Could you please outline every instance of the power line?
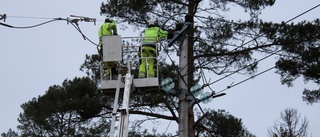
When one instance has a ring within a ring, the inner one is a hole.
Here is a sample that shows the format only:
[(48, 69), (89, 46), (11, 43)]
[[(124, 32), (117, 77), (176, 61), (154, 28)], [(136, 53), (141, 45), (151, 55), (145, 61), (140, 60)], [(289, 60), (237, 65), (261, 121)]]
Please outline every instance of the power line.
[[(277, 51), (276, 51), (265, 57), (260, 59), (259, 60), (254, 62), (255, 63), (250, 64), (239, 69), (230, 74), (223, 77), (213, 82), (207, 84), (208, 86), (224, 79), (234, 74), (239, 72), (240, 71), (253, 65), (256, 63), (257, 63), (274, 55), (283, 50), (279, 50)], [(286, 23), (287, 23), (294, 20), (295, 19), (311, 11), (320, 6), (320, 4), (319, 4), (315, 6), (310, 9), (309, 9), (306, 11), (292, 18), (285, 22)], [(264, 35), (266, 34), (262, 34), (257, 37), (247, 42), (240, 46), (233, 50), (237, 50), (235, 49), (242, 47), (247, 44)]]
[(0, 22), (0, 25), (2, 25), (6, 27), (18, 29), (27, 29), (36, 27), (49, 23), (54, 21), (58, 21), (60, 19), (54, 19), (47, 21), (39, 24), (30, 26), (20, 27), (10, 25), (3, 23)]
[[(260, 75), (273, 69), (275, 66), (264, 71), (252, 76), (251, 77), (237, 83), (233, 85), (228, 86), (227, 88), (223, 90), (216, 93), (217, 94), (218, 94), (226, 90), (236, 86), (242, 83), (243, 83), (248, 80)], [(316, 8), (319, 6), (320, 6), (320, 4), (306, 11), (307, 12), (302, 13), (287, 21), (286, 23), (291, 21)], [(247, 42), (236, 48), (231, 51), (233, 51), (248, 44), (258, 38), (266, 34), (262, 34), (257, 37)], [(254, 64), (250, 64), (250, 65), (244, 67), (236, 71), (232, 74), (228, 75), (227, 76), (220, 79), (214, 82), (214, 83), (220, 81), (221, 80), (234, 74)], [(261, 62), (259, 61), (261, 61), (272, 56), (277, 53), (281, 51), (282, 50), (278, 50), (263, 58), (253, 63)], [(205, 114), (204, 113), (201, 107), (198, 102), (196, 102), (203, 114)], [(175, 63), (173, 61), (167, 52), (166, 53), (167, 55), (173, 64)], [(208, 83), (206, 79), (205, 81), (207, 84), (204, 84), (208, 86), (212, 84), (214, 84), (213, 83), (209, 84)], [(181, 78), (184, 77), (178, 72), (180, 71), (176, 70)], [(187, 85), (185, 81), (183, 81), (185, 85), (186, 84)], [(184, 69), (187, 66), (183, 66)], [(203, 73), (203, 71), (201, 68), (201, 72)], [(213, 90), (209, 87), (212, 92)], [(195, 98), (192, 93), (193, 98)], [(186, 74), (187, 75), (190, 73)]]
[(97, 49), (99, 45), (95, 43), (91, 40), (85, 35), (83, 33), (77, 23), (73, 23), (73, 22), (68, 20), (67, 18), (66, 21), (72, 24), (78, 31), (83, 37), (86, 41), (87, 40), (94, 45), (97, 46)]
[[(285, 23), (286, 24), (303, 15), (311, 11), (320, 6), (320, 4), (319, 4), (315, 6), (300, 14), (290, 19), (283, 23)], [(265, 35), (266, 34), (261, 34), (259, 35), (255, 38), (243, 44), (237, 48), (236, 48), (231, 51), (233, 51), (239, 48), (244, 46), (245, 45), (246, 45), (255, 40), (258, 38), (259, 38)]]
[[(185, 84), (188, 88), (188, 86), (187, 82), (183, 79), (183, 75), (181, 75), (180, 71), (179, 71), (177, 66), (176, 68), (176, 64), (175, 66), (174, 62), (170, 56), (169, 57), (168, 51), (165, 50), (165, 52), (169, 58), (169, 59), (174, 66), (175, 69), (179, 76), (183, 82), (183, 84)], [(202, 108), (198, 102), (195, 103), (198, 105), (198, 106), (201, 112), (204, 114), (204, 112)], [(195, 96), (192, 94), (191, 94), (194, 99), (197, 100)], [(160, 46), (164, 49), (165, 49), (163, 45), (161, 43)]]
[[(1, 25), (12, 28), (17, 28), (21, 29), (37, 27), (57, 20), (54, 19), (49, 21), (35, 25), (26, 27), (15, 27), (7, 24), (1, 23), (0, 24)], [(242, 81), (230, 86), (226, 89), (219, 92), (222, 92), (233, 87), (238, 85), (252, 78), (262, 74), (276, 67), (272, 67), (260, 73)], [(86, 41), (86, 39), (93, 44), (97, 46), (98, 46), (97, 44), (93, 42), (84, 35), (80, 29), (80, 27), (79, 26), (74, 24), (75, 23), (68, 20), (66, 20), (68, 22), (72, 24), (81, 34), (84, 38)], [(9, 16), (7, 17), (20, 18), (38, 19), (51, 19), (53, 18), (37, 17), (32, 17), (14, 16)], [(295, 19), (312, 10), (320, 6), (320, 4), (316, 6), (303, 13), (302, 13), (295, 17), (291, 19), (286, 22), (287, 23)], [(255, 38), (250, 41), (249, 41), (238, 47), (239, 48), (244, 46), (258, 38), (264, 35), (265, 34), (262, 34)], [(258, 61), (258, 62), (263, 60), (275, 54), (271, 54)], [(249, 64), (248, 66), (247, 66), (236, 71), (235, 73), (239, 72), (241, 70), (246, 68), (250, 66)], [(230, 76), (234, 74), (234, 73), (222, 78), (223, 79)], [(167, 52), (167, 54), (168, 56), (172, 62), (173, 63), (172, 59), (170, 57)], [(221, 79), (218, 80), (212, 83), (209, 84), (211, 84), (215, 83), (221, 80)], [(176, 71), (179, 73), (180, 78), (182, 76), (179, 72), (180, 71)], [(282, 51), (281, 50), (274, 52), (276, 53), (280, 51)], [(200, 71), (203, 73), (203, 70)], [(185, 80), (184, 83), (185, 84), (186, 84)], [(64, 20), (65, 19), (62, 19), (60, 20)], [(235, 50), (238, 48), (234, 49)], [(256, 61), (255, 63), (257, 63)], [(185, 65), (184, 67), (186, 67)]]
[(78, 24), (78, 21), (84, 21), (88, 22), (95, 21), (97, 20), (90, 18), (80, 18), (72, 19), (66, 18), (68, 19), (60, 18), (53, 18), (39, 17), (35, 17), (17, 16), (5, 16), (8, 17), (19, 18), (36, 19), (51, 19), (51, 20), (38, 24), (30, 26), (26, 26), (22, 27), (18, 26), (13, 26), (8, 24), (2, 23), (0, 21), (0, 25), (11, 28), (18, 29), (28, 29), (38, 27), (42, 25), (43, 25), (56, 21), (66, 21), (66, 22), (71, 24), (82, 36), (85, 39), (83, 40), (87, 40), (94, 45), (98, 47), (99, 45), (94, 42), (85, 35), (81, 30)]
[[(36, 19), (43, 20), (50, 19), (54, 19), (56, 18), (45, 17), (41, 17), (27, 16), (8, 16), (6, 17), (15, 18), (28, 19)], [(95, 20), (97, 21), (101, 22), (100, 21), (104, 22), (104, 20)]]
[[(296, 16), (294, 16), (294, 17), (290, 19), (283, 23), (286, 24), (292, 21), (305, 14), (319, 7), (320, 5), (320, 4), (317, 5), (311, 8)], [(247, 42), (245, 42), (245, 43), (241, 45), (236, 47), (236, 48), (231, 51), (233, 51), (244, 46), (257, 39), (258, 38), (262, 37), (262, 36), (266, 34), (261, 34), (252, 39)], [(223, 21), (221, 20), (217, 20), (221, 22)], [(223, 22), (227, 22), (229, 21), (225, 21)], [(204, 41), (208, 41), (210, 40), (206, 40)]]
[(235, 84), (233, 84), (229, 86), (226, 86), (228, 87), (216, 93), (220, 93), (229, 89), (236, 86), (249, 80), (255, 77), (267, 72), (275, 68), (277, 66), (274, 66), (261, 72), (248, 78), (241, 81)]
[[(249, 80), (260, 75), (269, 71), (275, 68), (277, 66), (274, 66), (261, 72), (248, 78), (241, 81), (235, 84), (233, 84), (222, 90), (216, 93), (220, 93), (229, 89), (236, 86)], [(287, 21), (284, 23), (287, 23), (307, 13), (320, 6), (320, 4), (317, 5), (310, 9), (302, 13)], [(239, 69), (236, 71), (228, 75), (213, 82), (207, 85), (210, 85), (217, 82), (234, 74), (238, 72), (243, 69), (244, 69), (252, 65), (252, 64), (249, 65)], [(279, 50), (259, 60), (258, 62), (270, 57), (279, 52), (283, 50)], [(251, 40), (252, 41), (255, 39)]]
[(168, 125), (164, 133), (164, 135), (167, 131), (171, 123), (171, 120), (170, 120)]
[(36, 17), (22, 16), (8, 16), (6, 17), (14, 18), (18, 18), (31, 19), (53, 19), (55, 18), (43, 17)]
[(221, 78), (210, 83), (207, 84), (210, 85), (218, 82), (236, 73), (238, 73), (238, 72), (251, 66), (254, 65), (254, 64), (264, 60), (265, 59), (266, 59), (272, 56), (281, 51), (283, 50), (280, 50), (276, 51), (273, 53), (258, 60), (253, 63), (243, 67), (225, 76)]

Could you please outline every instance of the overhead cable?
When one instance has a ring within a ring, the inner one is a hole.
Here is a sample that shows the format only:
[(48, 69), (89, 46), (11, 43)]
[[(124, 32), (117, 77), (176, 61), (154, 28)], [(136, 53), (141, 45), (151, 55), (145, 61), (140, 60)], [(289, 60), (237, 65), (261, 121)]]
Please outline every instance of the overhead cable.
[(53, 19), (49, 21), (48, 21), (35, 25), (23, 27), (19, 27), (10, 25), (3, 23), (0, 22), (0, 25), (2, 25), (6, 27), (18, 29), (25, 29), (37, 27), (43, 25), (54, 21), (58, 21), (58, 19)]
[[(283, 50), (279, 50), (277, 51), (276, 51), (267, 56), (260, 59), (249, 65), (243, 67), (230, 74), (227, 75), (213, 82), (207, 84), (207, 86), (208, 86), (224, 79), (244, 69), (249, 67), (254, 64), (270, 57), (276, 54), (281, 51)], [(320, 4), (319, 4), (315, 6), (310, 9), (309, 9), (306, 11), (292, 18), (285, 22), (286, 23), (290, 22), (299, 17), (311, 11), (320, 6)], [(257, 37), (249, 41), (238, 47), (239, 48), (247, 44), (264, 35), (265, 34), (262, 34)], [(232, 86), (232, 87), (244, 82), (252, 78), (251, 76), (250, 78), (240, 82), (235, 85)], [(274, 68), (276, 67), (271, 67), (273, 68), (268, 69), (265, 71), (263, 71), (263, 73)], [(262, 74), (262, 73), (257, 73), (259, 74), (252, 77), (254, 77), (259, 75)], [(225, 89), (226, 90), (229, 88)]]
[(217, 93), (217, 94), (227, 90), (238, 85), (247, 81), (255, 77), (267, 72), (275, 68), (277, 66), (274, 66), (261, 72), (248, 78), (241, 81), (235, 84), (230, 84), (232, 85), (226, 86), (228, 87), (218, 92)]
[[(320, 4), (319, 4), (315, 6), (300, 14), (290, 19), (283, 23), (285, 23), (286, 24), (292, 21), (305, 14), (319, 7), (320, 5)], [(261, 37), (265, 35), (266, 34), (261, 34), (256, 37), (247, 42), (236, 48), (231, 51), (233, 51), (239, 48), (244, 46), (245, 45), (249, 44), (251, 42), (256, 40), (256, 39)]]
[[(79, 17), (75, 19), (66, 18), (68, 19), (62, 18), (53, 18), (36, 17), (32, 17), (14, 16), (9, 16), (10, 17), (23, 18), (41, 19), (51, 19), (51, 20), (38, 24), (30, 26), (23, 26), (25, 27), (17, 26), (13, 26), (8, 24), (2, 23), (0, 21), (0, 25), (11, 28), (18, 29), (28, 29), (38, 27), (42, 25), (56, 21), (66, 21), (69, 25), (69, 23), (81, 34), (85, 41), (86, 40), (87, 40), (94, 45), (99, 46), (99, 45), (94, 42), (87, 37), (81, 30), (78, 24), (78, 21), (93, 22), (94, 22), (95, 25), (96, 19), (92, 18), (85, 17), (79, 16), (71, 15), (71, 17)], [(4, 18), (4, 17), (5, 14), (1, 16), (0, 15), (0, 19)], [(5, 17), (9, 17), (8, 16), (6, 16)]]

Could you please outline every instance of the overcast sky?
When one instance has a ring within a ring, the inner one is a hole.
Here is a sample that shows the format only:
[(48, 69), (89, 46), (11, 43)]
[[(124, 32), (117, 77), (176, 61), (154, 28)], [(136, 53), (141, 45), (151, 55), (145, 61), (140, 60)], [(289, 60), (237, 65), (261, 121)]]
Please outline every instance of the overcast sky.
[[(77, 76), (84, 76), (85, 74), (79, 70), (80, 66), (84, 61), (86, 54), (91, 54), (96, 53), (96, 47), (92, 44), (84, 40), (78, 31), (71, 25), (63, 21), (56, 21), (31, 29), (14, 29), (0, 26), (0, 59), (1, 63), (0, 72), (0, 111), (0, 133), (8, 131), (9, 128), (15, 129), (18, 124), (17, 119), (20, 112), (22, 112), (20, 105), (34, 98), (44, 94), (48, 87), (56, 84), (61, 85), (64, 79), (72, 79)], [(248, 130), (259, 137), (267, 136), (267, 131), (280, 116), (280, 112), (287, 108), (296, 108), (302, 116), (306, 116), (309, 121), (309, 133), (316, 137), (320, 137), (320, 119), (316, 116), (320, 116), (320, 104), (315, 104), (311, 106), (302, 101), (302, 92), (304, 88), (317, 89), (320, 85), (308, 84), (304, 84), (302, 79), (295, 81), (293, 87), (289, 88), (285, 85), (281, 85), (279, 75), (275, 74), (275, 69), (226, 91), (227, 95), (216, 99), (208, 104), (201, 104), (201, 108), (224, 109), (243, 121)], [(7, 14), (6, 22), (0, 21), (0, 22), (16, 26), (28, 26), (37, 24), (59, 17), (65, 18), (72, 14), (91, 17), (100, 20), (104, 20), (104, 17), (100, 16), (99, 11), (100, 5), (102, 1), (83, 0), (79, 1), (75, 0), (62, 0), (48, 1), (30, 0), (26, 1), (12, 0), (2, 0), (0, 3), (0, 14)], [(274, 6), (263, 11), (261, 16), (264, 20), (277, 22), (286, 21), (319, 4), (320, 0), (292, 0), (284, 2), (284, 0), (278, 0)], [(84, 34), (94, 42), (98, 42), (97, 33), (99, 26), (104, 22), (98, 21), (96, 26), (91, 22), (80, 22), (79, 24)], [(219, 91), (223, 90), (233, 82), (236, 83), (248, 77), (233, 76), (211, 86), (214, 90)], [(294, 22), (305, 20), (309, 21), (319, 18), (320, 8), (317, 8), (294, 20)], [(274, 61), (275, 57), (272, 57), (260, 63), (259, 68), (259, 72), (274, 66)], [(133, 32), (129, 30), (124, 31), (120, 30), (118, 34), (125, 36), (138, 36), (140, 32)], [(232, 12), (236, 14), (227, 15), (227, 17), (239, 17), (236, 12)], [(212, 81), (221, 78), (217, 76), (212, 76)], [(171, 124), (173, 130), (177, 130), (175, 124)]]

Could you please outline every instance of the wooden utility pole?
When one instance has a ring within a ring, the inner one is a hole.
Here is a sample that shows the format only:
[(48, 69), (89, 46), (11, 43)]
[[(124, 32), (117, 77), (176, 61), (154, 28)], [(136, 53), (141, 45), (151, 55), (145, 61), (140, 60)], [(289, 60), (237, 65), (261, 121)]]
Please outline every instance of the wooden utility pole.
[(188, 66), (187, 68), (188, 62), (188, 38), (186, 37), (184, 37), (182, 45), (180, 47), (179, 69), (181, 75), (179, 76), (184, 76), (179, 78), (179, 121), (179, 137), (188, 137), (188, 111), (189, 101), (187, 100), (188, 84), (187, 86), (188, 78)]
[(184, 23), (176, 24), (176, 31), (174, 37), (169, 40), (168, 44), (169, 48), (175, 41), (180, 40), (181, 40), (179, 46), (179, 73), (179, 90), (178, 94), (179, 100), (179, 137), (188, 137), (188, 120), (189, 118), (188, 113), (189, 105), (189, 101), (187, 98), (189, 90), (188, 82), (189, 76), (189, 68), (190, 62), (189, 64), (190, 55), (192, 55), (192, 53), (190, 53), (188, 37), (186, 36), (185, 36), (187, 31), (189, 30), (191, 23), (189, 22), (191, 21), (186, 18), (186, 22)]

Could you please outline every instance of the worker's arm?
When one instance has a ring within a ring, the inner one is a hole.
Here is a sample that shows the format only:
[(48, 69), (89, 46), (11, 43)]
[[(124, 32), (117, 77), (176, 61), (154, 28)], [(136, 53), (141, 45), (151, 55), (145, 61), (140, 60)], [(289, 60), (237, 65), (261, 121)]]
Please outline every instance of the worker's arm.
[(159, 28), (159, 32), (160, 36), (159, 34), (160, 39), (163, 38), (164, 38), (168, 35), (168, 31), (163, 30)]
[(112, 26), (113, 34), (113, 35), (117, 35), (117, 27), (115, 22), (114, 22), (110, 25)]

